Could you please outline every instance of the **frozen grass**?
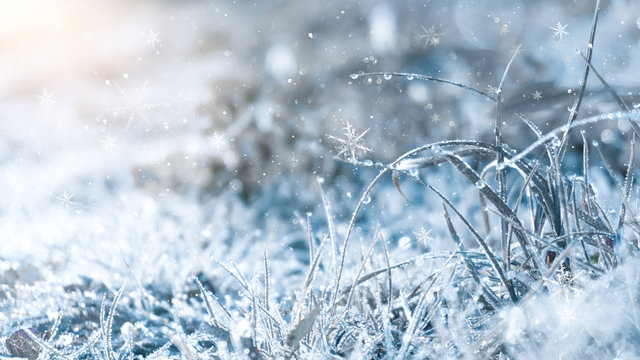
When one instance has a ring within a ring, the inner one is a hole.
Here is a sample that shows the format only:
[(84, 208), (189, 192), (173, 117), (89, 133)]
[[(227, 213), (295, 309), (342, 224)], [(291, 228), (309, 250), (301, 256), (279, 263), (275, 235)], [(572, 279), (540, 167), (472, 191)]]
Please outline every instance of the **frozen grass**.
[[(640, 324), (638, 250), (640, 189), (634, 182), (635, 137), (640, 135), (640, 113), (628, 106), (591, 63), (599, 11), (596, 5), (586, 52), (582, 83), (565, 125), (543, 132), (522, 113), (503, 109), (503, 85), (519, 49), (509, 59), (498, 87), (490, 93), (450, 80), (410, 73), (358, 73), (351, 78), (381, 78), (387, 81), (424, 81), (444, 83), (496, 104), (492, 143), (471, 139), (448, 139), (417, 147), (384, 164), (358, 158), (371, 149), (362, 142), (369, 130), (359, 131), (347, 122), (345, 137), (327, 136), (338, 144), (337, 158), (370, 177), (344, 223), (339, 215), (347, 205), (335, 203), (322, 177), (316, 182), (322, 205), (317, 214), (297, 215), (298, 239), (281, 241), (268, 233), (275, 225), (264, 219), (264, 234), (239, 234), (247, 222), (259, 222), (249, 209), (232, 210), (230, 205), (223, 211), (233, 213), (226, 221), (228, 244), (183, 242), (175, 246), (192, 246), (191, 252), (210, 251), (211, 263), (188, 267), (163, 257), (147, 259), (133, 269), (124, 255), (121, 268), (104, 267), (120, 275), (118, 285), (96, 278), (73, 279), (76, 285), (63, 288), (37, 289), (43, 283), (33, 280), (36, 304), (53, 315), (48, 318), (2, 318), (9, 333), (0, 352), (32, 359), (179, 359), (283, 358), (288, 359), (561, 358), (632, 358), (640, 355)], [(590, 137), (589, 125), (613, 121), (631, 123), (624, 150), (629, 154), (621, 177), (600, 142)], [(431, 239), (425, 229), (416, 254), (404, 252), (407, 237), (390, 222), (398, 212), (403, 216), (437, 215), (441, 224)], [(620, 109), (616, 112), (579, 117), (589, 75), (594, 74)], [(501, 133), (505, 114), (515, 114), (537, 138), (529, 144), (509, 145)], [(183, 224), (190, 215), (177, 200), (170, 215), (158, 210), (160, 232), (188, 239), (197, 235), (172, 231), (170, 219)], [(576, 174), (566, 160), (569, 136), (579, 131), (582, 136), (581, 173)], [(283, 263), (284, 256), (269, 255), (293, 247), (304, 248), (304, 271), (296, 273), (296, 265)], [(24, 292), (3, 284), (3, 309), (22, 306)], [(151, 267), (162, 268), (169, 280), (163, 285), (153, 284), (139, 274)], [(232, 242), (243, 236), (246, 244), (265, 236), (259, 258)], [(220, 260), (231, 253), (252, 262), (261, 257), (259, 266)], [(28, 266), (14, 276), (29, 283)], [(38, 302), (49, 297), (63, 299), (62, 303)], [(393, 185), (397, 193), (383, 193)], [(173, 247), (159, 241), (150, 245)], [(390, 202), (396, 209), (383, 212)]]

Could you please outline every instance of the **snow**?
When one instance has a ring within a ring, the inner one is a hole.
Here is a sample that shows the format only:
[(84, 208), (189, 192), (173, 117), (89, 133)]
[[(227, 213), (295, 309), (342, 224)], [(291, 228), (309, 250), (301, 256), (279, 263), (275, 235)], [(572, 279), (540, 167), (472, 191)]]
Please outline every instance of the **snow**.
[[(21, 329), (36, 328), (45, 357), (94, 358), (119, 356), (141, 358), (180, 358), (284, 355), (295, 346), (301, 358), (395, 358), (482, 356), (498, 350), (507, 358), (634, 358), (640, 349), (637, 237), (631, 217), (637, 215), (638, 190), (631, 191), (627, 221), (613, 238), (593, 238), (617, 243), (611, 260), (588, 243), (588, 254), (601, 257), (578, 266), (568, 281), (561, 272), (510, 266), (506, 277), (520, 282), (520, 302), (512, 304), (483, 249), (448, 205), (457, 244), (443, 215), (442, 199), (423, 185), (433, 186), (476, 227), (502, 263), (500, 218), (490, 211), (491, 224), (485, 229), (483, 211), (494, 206), (478, 202), (478, 192), (496, 187), (495, 169), (511, 171), (523, 158), (535, 162), (545, 146), (556, 149), (579, 88), (585, 64), (575, 49), (586, 52), (594, 4), (550, 1), (365, 1), (319, 2), (158, 1), (0, 0), (0, 240), (0, 358), (15, 358), (6, 341)], [(618, 187), (622, 188), (635, 112), (622, 113), (592, 72), (574, 132), (585, 130), (591, 161), (590, 183), (603, 211), (596, 211), (582, 187), (582, 138), (570, 136), (562, 179), (571, 183), (587, 220), (617, 224), (621, 193), (607, 174), (595, 144), (614, 170)], [(602, 3), (592, 65), (628, 104), (638, 103), (638, 3), (623, 0)], [(446, 161), (460, 150), (445, 143), (387, 166), (411, 149), (438, 141), (462, 138), (494, 143), (495, 90), (515, 46), (522, 45), (501, 91), (502, 130), (513, 157), (503, 165), (479, 151), (469, 168), (479, 173), (490, 163), (487, 177), (471, 184)], [(386, 72), (419, 73), (464, 84), (488, 93), (488, 98), (459, 87)], [(506, 199), (512, 207), (525, 179), (513, 171)], [(529, 194), (525, 194), (517, 216), (529, 221)], [(578, 238), (571, 241), (571, 261), (583, 260)], [(542, 130), (540, 139), (515, 115), (524, 115)], [(387, 266), (397, 264), (388, 280), (386, 269), (359, 284), (357, 279)], [(57, 335), (44, 338), (60, 315)], [(521, 260), (521, 245), (513, 241), (514, 259)], [(370, 193), (362, 194), (378, 174), (383, 174)], [(538, 262), (551, 246), (539, 245)], [(421, 166), (434, 158), (443, 160), (431, 167)], [(554, 171), (544, 162), (539, 171)]]

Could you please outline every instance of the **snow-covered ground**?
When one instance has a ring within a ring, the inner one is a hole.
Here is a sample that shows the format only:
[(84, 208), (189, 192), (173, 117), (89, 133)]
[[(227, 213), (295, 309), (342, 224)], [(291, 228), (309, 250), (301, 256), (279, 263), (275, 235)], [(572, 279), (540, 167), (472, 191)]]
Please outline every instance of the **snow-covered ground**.
[[(418, 176), (441, 191), (479, 229), (484, 227), (478, 191), (488, 184), (497, 189), (493, 174), (473, 187), (450, 164), (418, 170), (407, 166), (398, 178), (388, 174), (362, 199), (352, 232), (349, 222), (366, 187), (386, 165), (414, 147), (447, 139), (471, 139), (493, 144), (497, 90), (515, 47), (522, 45), (500, 89), (504, 142), (514, 149), (523, 150), (537, 138), (516, 113), (531, 120), (543, 133), (565, 124), (579, 92), (585, 63), (580, 54), (593, 47), (592, 65), (633, 109), (640, 97), (637, 70), (640, 63), (640, 3), (621, 0), (602, 1), (594, 44), (588, 46), (595, 1), (460, 0), (456, 1), (162, 1), (0, 0), (0, 283), (0, 356), (79, 358), (178, 358), (285, 357), (294, 353), (303, 358), (487, 357), (524, 358), (632, 358), (640, 355), (639, 280), (636, 233), (632, 219), (616, 235), (614, 264), (597, 258), (569, 282), (553, 271), (536, 273), (517, 289), (521, 301), (513, 305), (481, 248), (456, 217), (455, 225), (468, 252), (455, 245), (443, 214), (442, 199), (412, 179)], [(594, 147), (599, 146), (622, 185), (632, 134), (629, 116), (612, 117), (572, 131), (562, 169), (568, 183), (582, 175), (582, 129), (591, 148), (592, 181), (604, 213), (617, 223), (621, 195), (605, 171)], [(617, 111), (616, 103), (592, 70), (577, 120)], [(491, 310), (467, 302), (482, 302), (465, 263), (470, 257), (479, 269), (483, 291), (498, 292), (501, 306)], [(363, 74), (394, 71), (424, 74), (470, 86), (486, 96), (460, 87), (401, 76)], [(385, 267), (396, 264), (389, 290), (385, 271), (343, 300), (333, 289), (346, 296), (359, 277)], [(13, 345), (19, 329), (34, 328), (42, 335), (60, 318), (56, 335), (37, 342), (22, 333), (22, 346)], [(492, 214), (492, 227), (481, 235), (501, 258), (500, 218)], [(224, 306), (208, 304), (194, 278)], [(507, 190), (511, 207), (522, 186), (522, 180)], [(470, 163), (477, 172), (493, 158), (482, 156)], [(513, 264), (507, 276), (514, 280), (524, 270)], [(634, 187), (629, 200), (635, 206), (638, 194)], [(31, 345), (39, 348), (35, 355), (23, 349)], [(451, 154), (434, 148), (433, 157)], [(593, 222), (601, 213), (579, 219)], [(378, 300), (369, 313), (362, 308)], [(547, 247), (538, 248), (541, 260)]]

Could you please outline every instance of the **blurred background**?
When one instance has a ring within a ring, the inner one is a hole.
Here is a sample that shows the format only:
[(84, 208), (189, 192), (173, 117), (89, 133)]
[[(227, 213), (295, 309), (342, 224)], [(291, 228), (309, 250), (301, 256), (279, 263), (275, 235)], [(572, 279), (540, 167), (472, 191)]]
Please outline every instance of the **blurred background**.
[[(103, 2), (26, 0), (21, 2), (3, 1), (0, 17), (0, 86), (3, 164), (7, 171), (3, 176), (12, 196), (36, 190), (63, 192), (64, 182), (111, 168), (130, 173), (129, 177), (98, 177), (102, 182), (132, 182), (156, 195), (169, 191), (217, 193), (236, 188), (247, 200), (258, 188), (280, 176), (314, 173), (329, 176), (345, 170), (332, 157), (335, 144), (328, 135), (340, 137), (347, 122), (359, 133), (371, 128), (364, 138), (371, 159), (386, 162), (412, 147), (443, 138), (491, 138), (494, 104), (456, 87), (398, 78), (361, 77), (353, 81), (348, 74), (371, 71), (412, 71), (455, 81), (489, 92), (497, 86), (514, 47), (523, 46), (509, 74), (503, 91), (504, 107), (526, 115), (544, 130), (565, 123), (585, 64), (575, 50), (586, 51), (594, 1), (371, 1), (315, 2), (277, 1), (244, 2), (232, 1), (115, 1)], [(640, 5), (633, 1), (603, 1), (592, 64), (625, 97), (636, 95)], [(592, 101), (585, 101), (582, 116), (616, 109), (594, 77), (588, 83)], [(514, 147), (530, 141), (515, 116), (506, 116), (505, 138)], [(611, 143), (615, 138), (611, 131), (602, 133), (602, 142)]]

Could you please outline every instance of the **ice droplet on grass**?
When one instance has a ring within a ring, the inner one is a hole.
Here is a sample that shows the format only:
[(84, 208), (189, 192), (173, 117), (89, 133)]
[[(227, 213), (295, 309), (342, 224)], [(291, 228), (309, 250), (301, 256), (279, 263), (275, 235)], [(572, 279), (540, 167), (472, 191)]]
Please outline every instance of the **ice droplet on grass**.
[(392, 77), (392, 75), (387, 73), (388, 74), (384, 74), (383, 76), (385, 80), (390, 80)]
[(350, 73), (350, 78), (355, 80), (358, 79), (359, 75), (360, 74), (353, 73), (351, 75)]

